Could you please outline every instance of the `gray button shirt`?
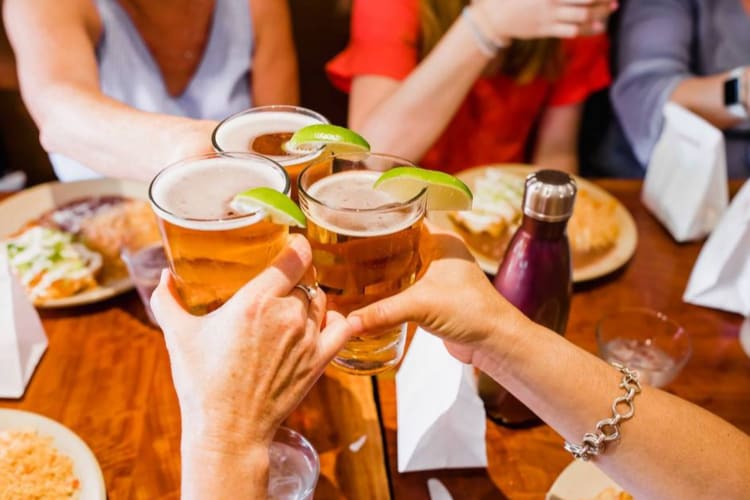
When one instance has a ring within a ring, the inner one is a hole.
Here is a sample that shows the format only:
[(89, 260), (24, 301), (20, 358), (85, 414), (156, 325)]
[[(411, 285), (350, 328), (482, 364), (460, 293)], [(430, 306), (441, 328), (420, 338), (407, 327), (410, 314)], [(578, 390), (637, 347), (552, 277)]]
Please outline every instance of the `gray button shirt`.
[[(612, 98), (615, 109), (636, 156), (642, 165), (646, 165), (663, 126), (662, 108), (679, 82), (693, 76), (705, 76), (724, 72), (739, 66), (750, 65), (750, 17), (744, 9), (741, 0), (629, 0), (625, 8), (620, 28), (618, 58), (619, 73), (612, 90)], [(731, 131), (726, 134), (728, 168), (730, 177), (750, 177), (750, 133), (744, 131), (745, 137), (738, 137)]]

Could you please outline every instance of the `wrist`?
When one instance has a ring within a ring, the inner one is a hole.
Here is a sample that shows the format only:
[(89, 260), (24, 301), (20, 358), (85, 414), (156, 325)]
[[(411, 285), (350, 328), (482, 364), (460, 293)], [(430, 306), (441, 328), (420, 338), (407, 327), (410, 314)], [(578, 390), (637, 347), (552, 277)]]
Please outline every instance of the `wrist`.
[(182, 484), (183, 498), (189, 499), (218, 498), (265, 498), (268, 486), (269, 468), (268, 447), (258, 443), (237, 453), (215, 448), (210, 444), (183, 434), (181, 446), (182, 468)]
[[(533, 334), (532, 330), (538, 326), (519, 311), (511, 307), (498, 293), (496, 306), (493, 314), (497, 318), (497, 311), (507, 311), (497, 320), (489, 321), (481, 340), (474, 351), (472, 365), (496, 379), (500, 376), (510, 362), (524, 337)], [(488, 318), (494, 317), (488, 314)]]
[(506, 14), (506, 2), (499, 2), (496, 0), (478, 0), (471, 3), (476, 10), (476, 16), (481, 24), (482, 29), (493, 42), (502, 47), (506, 47), (510, 45), (512, 41), (511, 31), (506, 24), (508, 17)]
[(477, 1), (468, 6), (464, 7), (461, 16), (469, 29), (479, 51), (489, 58), (494, 58), (501, 49), (510, 45), (510, 39), (497, 35), (495, 31), (487, 21), (485, 17), (485, 13)]
[(191, 447), (221, 454), (240, 455), (248, 450), (267, 449), (271, 442), (276, 431), (276, 425), (265, 425), (257, 419), (248, 419), (235, 413), (225, 413), (194, 407), (182, 411), (182, 443)]

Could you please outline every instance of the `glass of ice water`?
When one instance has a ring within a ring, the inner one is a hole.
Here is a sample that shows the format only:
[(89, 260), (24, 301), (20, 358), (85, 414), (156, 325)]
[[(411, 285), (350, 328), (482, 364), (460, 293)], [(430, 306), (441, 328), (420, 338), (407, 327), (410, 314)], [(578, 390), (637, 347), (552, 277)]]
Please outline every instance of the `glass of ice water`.
[(286, 427), (280, 427), (276, 434), (269, 450), (269, 481), (268, 496), (269, 500), (305, 500), (312, 499), (320, 471), (320, 464), (318, 454), (311, 444), (300, 434)]
[(627, 308), (606, 315), (596, 325), (596, 335), (600, 357), (609, 362), (617, 362), (640, 373), (641, 381), (655, 387), (663, 387), (670, 383), (678, 374), (687, 362), (692, 352), (691, 341), (685, 329), (679, 324), (660, 312), (645, 308)]

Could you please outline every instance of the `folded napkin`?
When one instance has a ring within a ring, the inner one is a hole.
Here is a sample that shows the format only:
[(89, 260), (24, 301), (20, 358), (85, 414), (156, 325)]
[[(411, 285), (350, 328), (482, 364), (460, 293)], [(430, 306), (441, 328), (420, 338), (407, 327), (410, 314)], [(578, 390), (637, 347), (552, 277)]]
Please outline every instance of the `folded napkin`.
[(645, 177), (642, 194), (642, 202), (660, 221), (678, 242), (700, 239), (710, 233), (727, 207), (728, 199), (726, 156), (722, 132), (698, 116), (674, 103), (667, 103), (664, 108), (665, 124), (660, 138), (653, 151)]
[(398, 472), (452, 468), (487, 467), (487, 459), (485, 439), (485, 414), (483, 404), (477, 393), (472, 367), (459, 362), (448, 353), (442, 341), (418, 328), (396, 378), (398, 421)]
[(23, 396), (26, 387), (36, 366), (47, 347), (47, 339), (38, 314), (11, 270), (5, 245), (0, 243), (0, 398), (19, 398)]
[(750, 181), (747, 181), (735, 197), (713, 233), (704, 245), (693, 269), (683, 298), (686, 302), (733, 312), (750, 317)]

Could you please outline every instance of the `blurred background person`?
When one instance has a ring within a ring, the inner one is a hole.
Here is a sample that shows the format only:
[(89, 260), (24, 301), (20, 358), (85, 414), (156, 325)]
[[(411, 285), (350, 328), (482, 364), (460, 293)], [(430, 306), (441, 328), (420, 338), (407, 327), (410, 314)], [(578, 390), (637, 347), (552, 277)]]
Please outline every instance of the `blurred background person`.
[(653, 149), (660, 136), (664, 121), (662, 112), (666, 101), (672, 101), (692, 111), (723, 131), (726, 139), (727, 164), (730, 177), (750, 177), (750, 122), (747, 117), (750, 95), (750, 0), (629, 0), (623, 10), (618, 42), (618, 75), (611, 94), (614, 106), (627, 138), (642, 168), (646, 168)]
[(578, 171), (577, 145), (583, 102), (588, 95), (609, 85), (608, 43), (604, 34), (607, 18), (617, 5), (611, 0), (476, 0), (354, 0), (349, 46), (326, 66), (334, 85), (350, 93), (348, 124), (367, 138), (375, 149), (417, 161), (426, 167), (453, 172), (473, 166), (491, 163), (533, 163), (572, 172)]
[(40, 131), (40, 142), (49, 153), (57, 176), (62, 180), (76, 180), (101, 175), (149, 180), (163, 167), (186, 156), (211, 150), (210, 134), (217, 120), (252, 106), (298, 103), (297, 67), (287, 3), (258, 0), (164, 0), (157, 2), (145, 0), (5, 0), (3, 7), (5, 27), (14, 50), (23, 98)]

